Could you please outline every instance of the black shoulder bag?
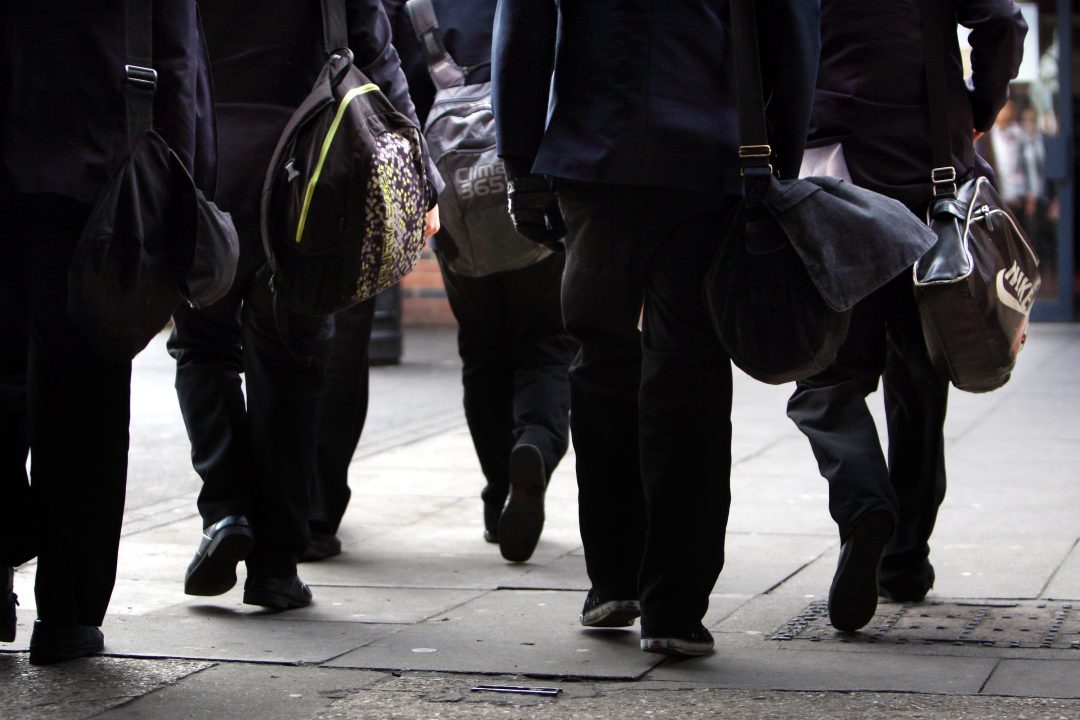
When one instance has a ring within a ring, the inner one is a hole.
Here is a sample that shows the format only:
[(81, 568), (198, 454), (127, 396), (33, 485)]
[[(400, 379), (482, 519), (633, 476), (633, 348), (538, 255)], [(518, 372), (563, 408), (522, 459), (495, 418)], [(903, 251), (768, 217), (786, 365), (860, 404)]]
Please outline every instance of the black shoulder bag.
[(745, 193), (721, 241), (706, 279), (706, 299), (716, 333), (735, 365), (756, 379), (773, 384), (808, 378), (830, 366), (847, 335), (851, 307), (909, 267), (935, 241), (932, 232), (900, 202), (833, 177), (780, 180), (773, 173), (767, 133), (754, 0), (731, 0), (731, 10), (741, 142), (738, 159)]
[(932, 195), (926, 219), (938, 241), (913, 267), (915, 295), (929, 355), (936, 368), (959, 390), (984, 393), (1006, 384), (1026, 339), (1029, 312), (1040, 284), (1039, 262), (1026, 235), (987, 177), (975, 177), (959, 182), (953, 162), (949, 126), (945, 60), (944, 21), (935, 0), (922, 0), (924, 46), (933, 153)]
[(157, 74), (152, 65), (152, 3), (145, 0), (125, 0), (127, 63), (124, 68), (129, 157), (100, 192), (75, 249), (69, 270), (68, 313), (102, 357), (129, 361), (163, 328), (180, 302), (185, 301), (197, 308), (214, 303), (229, 291), (235, 276), (240, 245), (230, 217), (204, 196), (175, 152), (152, 127)]

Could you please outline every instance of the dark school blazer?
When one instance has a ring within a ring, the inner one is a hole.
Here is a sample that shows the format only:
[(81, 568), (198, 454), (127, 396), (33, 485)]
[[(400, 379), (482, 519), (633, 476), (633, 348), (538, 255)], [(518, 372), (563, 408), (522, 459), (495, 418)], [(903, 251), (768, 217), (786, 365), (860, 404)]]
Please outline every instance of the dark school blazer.
[[(91, 204), (110, 175), (127, 157), (126, 115), (124, 101), (125, 29), (124, 0), (41, 0), (37, 2), (11, 0), (0, 5), (0, 148), (3, 182), (7, 190), (30, 193), (57, 193)], [(211, 112), (205, 65), (194, 0), (153, 0), (154, 64), (159, 76), (154, 109), (154, 126), (196, 176), (206, 175), (214, 165)]]
[[(518, 171), (522, 164), (536, 172), (574, 180), (688, 189), (712, 193), (739, 194), (741, 186), (737, 168), (738, 126), (735, 98), (728, 0), (685, 0), (664, 3), (642, 0), (501, 0), (495, 21), (493, 59), (493, 94), (499, 152)], [(819, 53), (818, 0), (757, 0), (757, 12), (770, 138), (779, 172), (785, 177), (797, 175), (806, 134)]]
[[(853, 182), (898, 199), (913, 208), (926, 204), (931, 194), (929, 175), (932, 165), (920, 0), (896, 0), (868, 3), (863, 0), (822, 0), (822, 55), (808, 144), (816, 147), (841, 142)], [(957, 24), (970, 29), (968, 39), (973, 49), (971, 87), (965, 84), (957, 35), (947, 27), (947, 87), (954, 161), (959, 172), (966, 172), (978, 163), (972, 144), (973, 132), (989, 129), (1007, 98), (1008, 84), (1018, 71), (1027, 27), (1017, 6), (1010, 0), (941, 0), (943, 17), (954, 17)]]

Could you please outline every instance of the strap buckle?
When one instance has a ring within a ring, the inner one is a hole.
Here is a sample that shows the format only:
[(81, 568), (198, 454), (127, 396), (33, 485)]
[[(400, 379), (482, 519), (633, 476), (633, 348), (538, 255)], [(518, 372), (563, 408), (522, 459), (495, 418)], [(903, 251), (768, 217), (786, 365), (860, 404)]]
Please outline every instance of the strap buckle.
[(740, 162), (740, 174), (745, 176), (748, 170), (757, 169), (765, 169), (770, 176), (773, 172), (773, 167), (769, 161), (772, 155), (772, 149), (770, 145), (766, 144), (760, 144), (756, 145), (739, 145), (738, 154)]
[(148, 89), (152, 91), (156, 89), (158, 74), (156, 69), (132, 65), (124, 65), (125, 81), (135, 86), (144, 89)]
[(956, 181), (957, 177), (955, 167), (951, 166), (934, 168), (931, 173), (931, 179), (934, 197), (956, 195), (957, 191)]

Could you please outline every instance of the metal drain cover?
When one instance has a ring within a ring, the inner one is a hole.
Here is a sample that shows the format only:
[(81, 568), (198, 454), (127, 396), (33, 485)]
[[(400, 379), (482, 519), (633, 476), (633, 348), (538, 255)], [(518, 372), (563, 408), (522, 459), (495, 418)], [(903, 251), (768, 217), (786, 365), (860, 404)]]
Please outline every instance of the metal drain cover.
[(940, 601), (916, 604), (899, 604), (879, 603), (878, 612), (870, 623), (857, 634), (847, 634), (836, 631), (829, 623), (826, 599), (813, 602), (800, 614), (776, 630), (769, 638), (778, 641), (807, 640), (818, 642), (888, 642), (900, 644), (943, 644), (1012, 648), (1080, 649), (1080, 608), (1071, 604), (1035, 603), (954, 602)]

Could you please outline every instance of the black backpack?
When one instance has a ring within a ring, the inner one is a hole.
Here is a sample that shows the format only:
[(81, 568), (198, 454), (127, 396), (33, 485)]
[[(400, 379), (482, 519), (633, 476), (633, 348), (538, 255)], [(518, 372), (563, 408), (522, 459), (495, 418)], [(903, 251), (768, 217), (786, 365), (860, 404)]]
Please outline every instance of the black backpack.
[(419, 131), (352, 62), (353, 56), (348, 48), (344, 0), (322, 0), (324, 45), (329, 58), (313, 89), (286, 125), (267, 171), (261, 199), (261, 229), (275, 300), (293, 312), (316, 316), (330, 315), (374, 296), (380, 290), (395, 283), (415, 267), (423, 248), (428, 183)]
[(523, 268), (547, 257), (552, 251), (519, 235), (514, 229), (507, 208), (507, 188), (505, 170), (496, 153), (490, 83), (465, 84), (470, 69), (458, 66), (446, 49), (439, 34), (436, 16), (431, 0), (408, 0), (405, 7), (424, 54), (436, 92), (424, 129), (430, 153), (445, 182), (445, 187), (438, 198), (441, 224), (445, 232), (438, 235), (437, 250), (452, 272), (474, 277)]

